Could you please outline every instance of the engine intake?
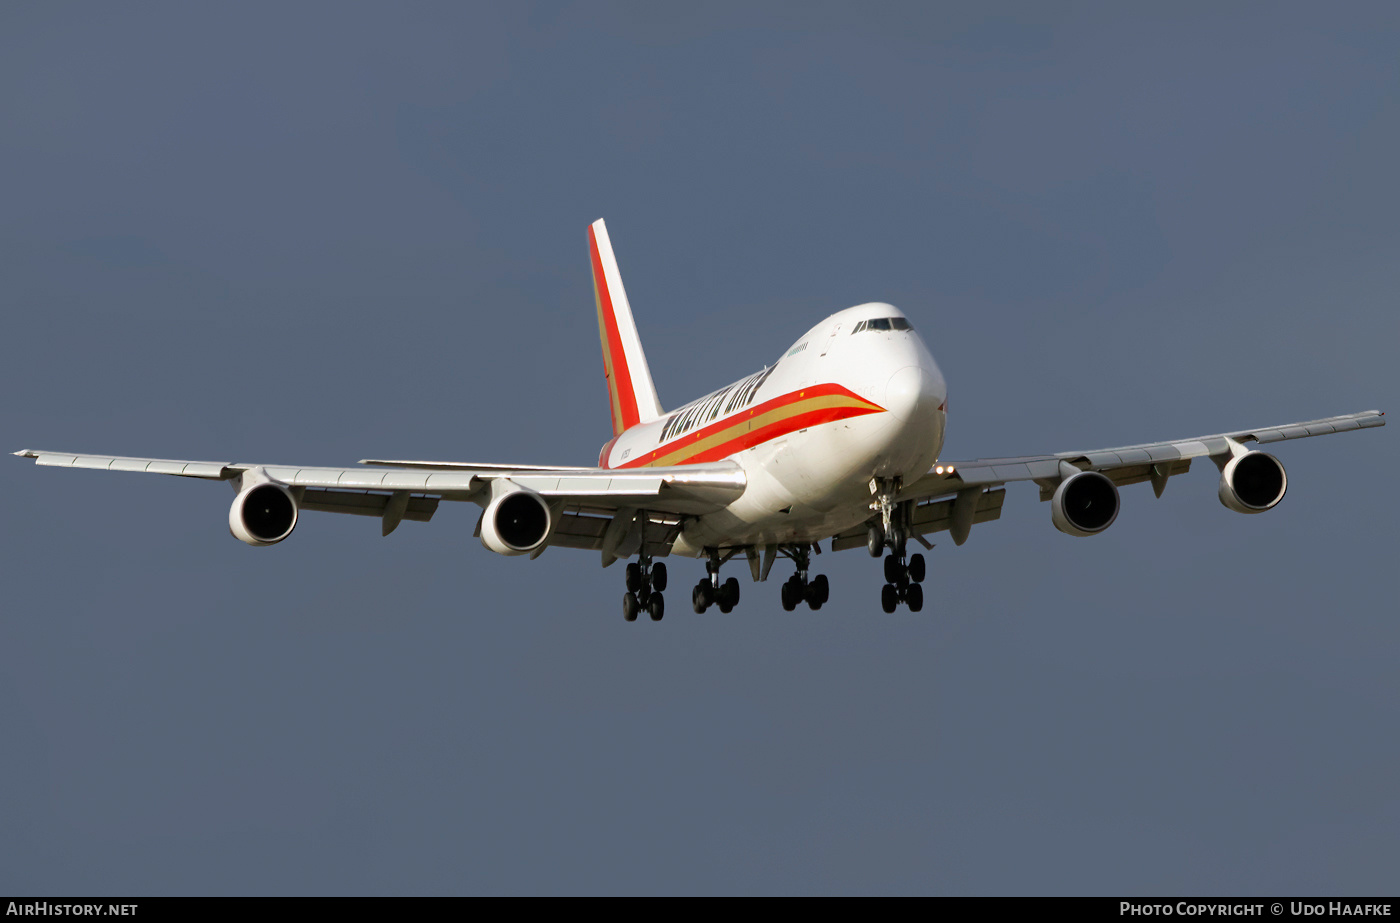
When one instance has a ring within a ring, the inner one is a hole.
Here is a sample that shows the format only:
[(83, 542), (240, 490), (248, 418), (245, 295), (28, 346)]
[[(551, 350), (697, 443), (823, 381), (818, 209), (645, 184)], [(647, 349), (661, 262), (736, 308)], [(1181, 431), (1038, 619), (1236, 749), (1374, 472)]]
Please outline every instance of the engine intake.
[(1285, 495), (1287, 487), (1286, 473), (1281, 463), (1272, 455), (1259, 451), (1250, 451), (1231, 458), (1223, 467), (1218, 493), (1222, 504), (1233, 511), (1248, 514), (1263, 512), (1276, 506)]
[(483, 513), (480, 530), (482, 544), (490, 550), (503, 555), (518, 555), (533, 552), (545, 542), (552, 528), (552, 519), (547, 502), (537, 493), (521, 486), (499, 494), (488, 504)]
[(1064, 479), (1056, 489), (1051, 499), (1053, 525), (1061, 532), (1078, 537), (1085, 537), (1105, 531), (1116, 519), (1120, 506), (1118, 491), (1112, 480), (1100, 472), (1084, 471)]
[(277, 483), (263, 482), (239, 492), (229, 511), (229, 528), (234, 537), (250, 545), (265, 546), (280, 542), (292, 533), (298, 518), (298, 505), (289, 488)]

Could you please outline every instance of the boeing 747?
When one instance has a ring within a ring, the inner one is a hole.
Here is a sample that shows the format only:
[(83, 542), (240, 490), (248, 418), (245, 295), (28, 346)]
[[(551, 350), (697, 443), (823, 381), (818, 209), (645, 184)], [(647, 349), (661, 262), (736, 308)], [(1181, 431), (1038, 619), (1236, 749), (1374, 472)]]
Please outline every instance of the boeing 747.
[(663, 619), (668, 555), (703, 559), (706, 575), (691, 590), (692, 609), (731, 611), (740, 600), (740, 581), (720, 579), (721, 566), (737, 556), (746, 560), (753, 581), (765, 582), (779, 557), (795, 565), (779, 594), (784, 609), (821, 608), (830, 595), (826, 575), (812, 576), (813, 554), (864, 546), (872, 557), (883, 557), (882, 609), (922, 609), (925, 560), (910, 544), (931, 548), (928, 536), (945, 530), (961, 546), (975, 525), (999, 519), (1008, 482), (1033, 481), (1056, 529), (1077, 538), (1102, 534), (1119, 516), (1119, 487), (1150, 481), (1157, 496), (1197, 458), (1208, 458), (1220, 471), (1218, 498), (1232, 512), (1251, 514), (1270, 510), (1284, 498), (1288, 479), (1281, 463), (1257, 445), (1385, 425), (1377, 410), (1303, 422), (1132, 446), (1006, 458), (949, 461), (942, 457), (948, 410), (945, 378), (908, 317), (890, 304), (867, 303), (834, 313), (806, 331), (773, 365), (669, 412), (659, 401), (603, 220), (589, 228), (588, 243), (612, 426), (595, 468), (404, 460), (363, 460), (353, 469), (137, 458), (26, 450), (14, 453), (48, 466), (165, 474), (229, 482), (236, 493), (227, 518), (231, 535), (255, 547), (277, 544), (291, 535), (303, 510), (376, 516), (387, 536), (403, 521), (430, 521), (441, 501), (471, 501), (483, 508), (476, 531), (484, 547), (499, 554), (537, 557), (551, 546), (592, 550), (605, 567), (626, 559), (623, 617)]

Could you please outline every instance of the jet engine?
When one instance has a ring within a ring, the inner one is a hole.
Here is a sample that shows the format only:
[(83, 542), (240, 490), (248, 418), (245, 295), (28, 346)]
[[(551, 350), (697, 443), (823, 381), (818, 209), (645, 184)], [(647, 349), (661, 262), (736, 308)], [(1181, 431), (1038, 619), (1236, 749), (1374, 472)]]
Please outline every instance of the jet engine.
[(492, 499), (483, 512), (480, 528), (480, 535), (483, 545), (490, 550), (503, 555), (518, 555), (533, 552), (543, 544), (550, 534), (552, 522), (549, 506), (542, 496), (521, 486), (500, 493)]
[(1233, 511), (1246, 514), (1263, 512), (1276, 506), (1283, 497), (1287, 488), (1287, 478), (1284, 468), (1274, 456), (1260, 451), (1249, 451), (1231, 458), (1223, 467), (1218, 493), (1222, 504)]
[(1102, 473), (1091, 471), (1083, 471), (1066, 478), (1059, 484), (1051, 499), (1053, 525), (1061, 532), (1078, 537), (1085, 537), (1105, 531), (1115, 520), (1120, 507), (1118, 491), (1113, 481)]
[(229, 514), (229, 528), (233, 536), (250, 545), (263, 546), (278, 543), (290, 535), (298, 520), (298, 505), (291, 491), (285, 486), (276, 482), (263, 481), (240, 491), (232, 504)]

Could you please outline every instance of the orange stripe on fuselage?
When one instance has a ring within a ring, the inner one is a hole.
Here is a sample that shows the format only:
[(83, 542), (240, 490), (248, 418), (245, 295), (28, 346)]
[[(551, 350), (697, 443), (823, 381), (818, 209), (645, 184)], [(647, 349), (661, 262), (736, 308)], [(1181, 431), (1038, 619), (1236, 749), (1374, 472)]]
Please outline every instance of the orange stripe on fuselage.
[(804, 428), (851, 417), (885, 411), (882, 407), (856, 395), (840, 385), (822, 384), (790, 392), (673, 440), (642, 456), (617, 467), (625, 468), (695, 464), (719, 460), (741, 451)]
[(619, 434), (640, 422), (640, 416), (624, 349), (621, 340), (613, 307), (593, 228), (588, 231), (595, 297), (598, 313), (604, 363), (612, 412), (614, 435)]

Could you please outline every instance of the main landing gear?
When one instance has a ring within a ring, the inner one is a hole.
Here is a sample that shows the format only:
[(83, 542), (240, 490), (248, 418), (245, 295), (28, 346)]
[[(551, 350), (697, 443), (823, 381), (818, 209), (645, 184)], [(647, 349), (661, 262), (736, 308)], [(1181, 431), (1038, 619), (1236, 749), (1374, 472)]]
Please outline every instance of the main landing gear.
[(878, 512), (878, 518), (872, 518), (867, 528), (867, 547), (871, 557), (878, 557), (888, 548), (892, 552), (885, 557), (884, 566), (885, 585), (881, 592), (881, 606), (886, 613), (893, 613), (902, 601), (912, 612), (920, 612), (923, 606), (923, 592), (921, 584), (926, 574), (924, 557), (919, 553), (906, 558), (906, 544), (910, 534), (909, 521), (910, 503), (899, 504), (895, 499), (900, 485), (898, 479), (884, 479), (874, 478), (870, 484), (872, 494), (871, 509)]
[(887, 613), (893, 613), (900, 602), (904, 602), (911, 612), (920, 612), (923, 606), (923, 592), (921, 584), (925, 576), (925, 563), (922, 554), (914, 554), (906, 560), (902, 551), (899, 555), (891, 554), (885, 558), (884, 571), (886, 583), (881, 592), (881, 602), (883, 610)]
[(636, 620), (640, 611), (645, 610), (653, 621), (660, 621), (664, 616), (664, 600), (662, 593), (667, 585), (667, 573), (665, 564), (660, 562), (653, 564), (649, 556), (643, 556), (639, 561), (626, 564), (626, 592), (623, 603), (623, 613), (626, 621), (631, 622)]
[(722, 559), (718, 549), (707, 549), (707, 557), (706, 566), (707, 576), (697, 583), (692, 592), (692, 604), (695, 613), (702, 614), (712, 605), (717, 605), (722, 613), (729, 613), (738, 603), (740, 596), (740, 585), (738, 579), (731, 576), (721, 584), (719, 578), (719, 567), (733, 555), (733, 550)]
[(810, 550), (807, 544), (783, 547), (782, 552), (796, 563), (798, 569), (781, 587), (781, 602), (785, 611), (792, 611), (801, 603), (805, 601), (812, 611), (818, 610), (829, 598), (829, 584), (826, 575), (819, 575), (809, 581)]

